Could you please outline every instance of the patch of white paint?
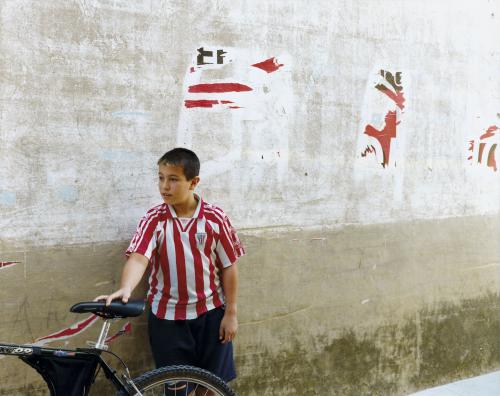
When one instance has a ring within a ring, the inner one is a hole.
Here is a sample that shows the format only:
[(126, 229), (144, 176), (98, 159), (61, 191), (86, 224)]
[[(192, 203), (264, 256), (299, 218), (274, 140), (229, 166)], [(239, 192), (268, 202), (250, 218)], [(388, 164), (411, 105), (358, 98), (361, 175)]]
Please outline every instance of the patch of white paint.
[[(237, 189), (231, 189), (233, 193), (242, 193), (253, 185), (259, 185), (270, 172), (275, 172), (279, 186), (285, 182), (288, 169), (289, 147), (288, 129), (292, 120), (288, 115), (293, 114), (294, 102), (291, 77), (292, 61), (287, 54), (269, 54), (266, 50), (233, 48), (220, 45), (199, 45), (206, 50), (212, 50), (215, 54), (218, 48), (225, 50), (224, 64), (197, 65), (196, 60), (197, 51), (193, 47), (193, 57), (186, 70), (183, 86), (184, 100), (222, 100), (232, 102), (226, 106), (216, 105), (212, 108), (188, 108), (184, 106), (181, 110), (177, 132), (177, 145), (190, 147), (196, 150), (202, 147), (207, 137), (219, 133), (228, 136), (229, 141), (225, 141), (223, 146), (215, 144), (207, 154), (210, 158), (202, 163), (201, 175), (210, 181), (227, 172), (231, 173), (230, 180), (241, 187)], [(188, 93), (189, 87), (201, 83), (238, 83), (251, 87), (253, 91), (218, 93)], [(268, 73), (251, 65), (267, 59), (272, 55), (275, 55), (282, 66), (276, 72)], [(228, 125), (229, 131), (218, 131), (216, 125)], [(214, 69), (218, 71), (217, 78), (212, 77)], [(233, 110), (228, 106), (238, 106)]]
[(57, 197), (66, 202), (75, 202), (78, 198), (78, 191), (76, 187), (71, 185), (65, 185), (67, 186), (62, 186), (57, 189)]
[(0, 192), (0, 205), (3, 206), (12, 207), (16, 205), (16, 193), (12, 191), (4, 191)]

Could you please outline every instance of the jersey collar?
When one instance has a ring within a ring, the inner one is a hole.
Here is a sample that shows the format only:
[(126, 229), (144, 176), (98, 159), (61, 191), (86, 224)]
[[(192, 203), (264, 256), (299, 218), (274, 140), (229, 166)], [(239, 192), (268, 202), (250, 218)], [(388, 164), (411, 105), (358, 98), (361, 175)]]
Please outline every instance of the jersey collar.
[[(192, 217), (192, 218), (196, 218), (201, 219), (203, 216), (205, 203), (201, 197), (201, 196), (195, 193), (194, 194), (194, 195), (198, 202), (196, 209)], [(166, 204), (167, 211), (166, 215), (167, 219), (176, 218), (178, 217), (172, 205), (168, 204)]]

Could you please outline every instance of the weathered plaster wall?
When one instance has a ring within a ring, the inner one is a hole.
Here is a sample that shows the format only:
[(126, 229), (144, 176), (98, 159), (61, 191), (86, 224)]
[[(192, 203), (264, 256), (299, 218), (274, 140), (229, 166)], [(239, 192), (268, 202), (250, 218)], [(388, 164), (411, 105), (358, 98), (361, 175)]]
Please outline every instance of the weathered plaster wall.
[[(235, 385), (241, 394), (303, 394), (318, 387), (328, 394), (397, 395), (432, 384), (500, 367), (499, 334), (500, 193), (499, 152), (500, 99), (499, 2), (484, 0), (465, 5), (452, 1), (290, 1), (57, 1), (45, 2), (0, 0), (0, 286), (0, 341), (32, 342), (85, 319), (66, 312), (71, 304), (113, 289), (118, 281), (123, 251), (142, 213), (158, 200), (155, 183), (155, 160), (166, 150), (179, 144), (194, 148), (202, 158), (202, 195), (226, 209), (239, 229), (249, 254), (241, 262), (241, 328), (236, 350), (240, 376)], [(132, 321), (132, 334), (115, 342), (114, 350), (124, 355), (137, 373), (150, 366), (142, 320)], [(41, 387), (34, 373), (2, 358), (0, 394), (22, 394)], [(66, 340), (72, 347), (96, 336), (97, 324)], [(218, 92), (200, 92), (200, 84), (217, 84)], [(228, 83), (240, 88), (225, 93)]]

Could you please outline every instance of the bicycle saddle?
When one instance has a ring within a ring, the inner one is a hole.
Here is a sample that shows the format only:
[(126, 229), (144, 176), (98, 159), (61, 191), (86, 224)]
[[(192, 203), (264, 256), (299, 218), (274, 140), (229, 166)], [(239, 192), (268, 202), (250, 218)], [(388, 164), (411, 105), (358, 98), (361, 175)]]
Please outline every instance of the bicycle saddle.
[(107, 319), (119, 318), (134, 317), (141, 315), (144, 312), (146, 303), (142, 300), (129, 300), (126, 304), (119, 300), (113, 300), (109, 306), (105, 306), (105, 301), (101, 301), (81, 302), (74, 305), (70, 308), (70, 312), (79, 313), (87, 313), (89, 312)]

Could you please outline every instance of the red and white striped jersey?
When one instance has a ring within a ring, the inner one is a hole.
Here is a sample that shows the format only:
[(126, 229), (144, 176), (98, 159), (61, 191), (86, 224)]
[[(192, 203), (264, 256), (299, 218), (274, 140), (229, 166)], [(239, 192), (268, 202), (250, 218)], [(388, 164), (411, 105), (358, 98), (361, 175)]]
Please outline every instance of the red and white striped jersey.
[(198, 196), (198, 206), (192, 218), (184, 219), (178, 218), (173, 207), (164, 203), (150, 209), (141, 220), (134, 236), (126, 252), (127, 256), (135, 252), (143, 255), (150, 260), (150, 269), (148, 299), (153, 312), (158, 318), (172, 320), (193, 319), (208, 311), (224, 304), (224, 297), (220, 279), (221, 269), (230, 266), (245, 253), (242, 245), (226, 214), (219, 208), (204, 201)]

